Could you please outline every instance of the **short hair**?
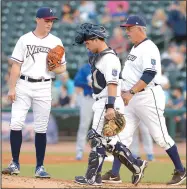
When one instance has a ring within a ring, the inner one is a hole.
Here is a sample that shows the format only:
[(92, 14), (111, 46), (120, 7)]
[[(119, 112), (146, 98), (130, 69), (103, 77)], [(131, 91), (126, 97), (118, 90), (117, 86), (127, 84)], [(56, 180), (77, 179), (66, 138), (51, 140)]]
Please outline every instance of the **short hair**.
[(99, 40), (104, 41), (106, 40), (103, 38), (98, 37)]
[(147, 29), (146, 27), (142, 26), (136, 26), (140, 28), (146, 33)]

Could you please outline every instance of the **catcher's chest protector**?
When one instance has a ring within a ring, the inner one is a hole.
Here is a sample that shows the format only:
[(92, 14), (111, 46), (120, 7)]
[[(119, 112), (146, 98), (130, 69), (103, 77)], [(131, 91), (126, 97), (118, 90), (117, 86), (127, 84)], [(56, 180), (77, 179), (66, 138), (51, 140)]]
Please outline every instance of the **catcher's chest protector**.
[(89, 62), (91, 66), (92, 78), (92, 86), (94, 94), (99, 94), (106, 86), (106, 81), (103, 73), (102, 73), (97, 69), (95, 65), (96, 65), (96, 64), (104, 55), (109, 54), (113, 54), (117, 56), (117, 55), (114, 51), (110, 51), (113, 49), (109, 48), (100, 53), (89, 57)]

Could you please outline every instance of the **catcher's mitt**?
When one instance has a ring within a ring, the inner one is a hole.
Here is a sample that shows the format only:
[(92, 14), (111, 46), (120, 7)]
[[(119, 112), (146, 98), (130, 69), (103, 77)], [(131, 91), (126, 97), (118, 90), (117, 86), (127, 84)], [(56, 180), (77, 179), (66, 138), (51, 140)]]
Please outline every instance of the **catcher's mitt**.
[(104, 124), (102, 132), (103, 136), (109, 137), (114, 136), (121, 132), (125, 127), (126, 122), (124, 116), (124, 115), (119, 112), (115, 110), (115, 117), (113, 119), (109, 120), (108, 121), (105, 117), (104, 120)]
[(65, 52), (64, 47), (63, 47), (59, 45), (58, 45), (54, 48), (49, 50), (47, 57), (47, 67), (49, 71), (51, 71), (56, 68), (60, 66), (61, 64), (61, 60)]

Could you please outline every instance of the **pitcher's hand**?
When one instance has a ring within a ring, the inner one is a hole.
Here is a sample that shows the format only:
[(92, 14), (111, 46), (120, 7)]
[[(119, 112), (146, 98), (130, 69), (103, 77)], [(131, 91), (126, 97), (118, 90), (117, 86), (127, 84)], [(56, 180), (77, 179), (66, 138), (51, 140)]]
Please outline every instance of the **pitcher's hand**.
[(8, 94), (8, 100), (9, 100), (13, 103), (16, 99), (16, 93), (15, 88), (13, 89), (9, 89)]

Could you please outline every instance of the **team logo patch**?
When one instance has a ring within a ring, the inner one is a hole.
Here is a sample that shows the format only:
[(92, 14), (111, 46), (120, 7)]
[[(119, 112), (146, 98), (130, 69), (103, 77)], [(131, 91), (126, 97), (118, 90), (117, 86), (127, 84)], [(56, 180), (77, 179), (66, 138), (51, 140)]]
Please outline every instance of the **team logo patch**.
[(127, 56), (127, 60), (134, 61), (137, 57), (133, 55), (130, 54)]
[(155, 59), (151, 59), (151, 63), (152, 65), (156, 65), (156, 60)]
[(112, 75), (115, 76), (117, 76), (118, 71), (115, 69), (112, 70)]

